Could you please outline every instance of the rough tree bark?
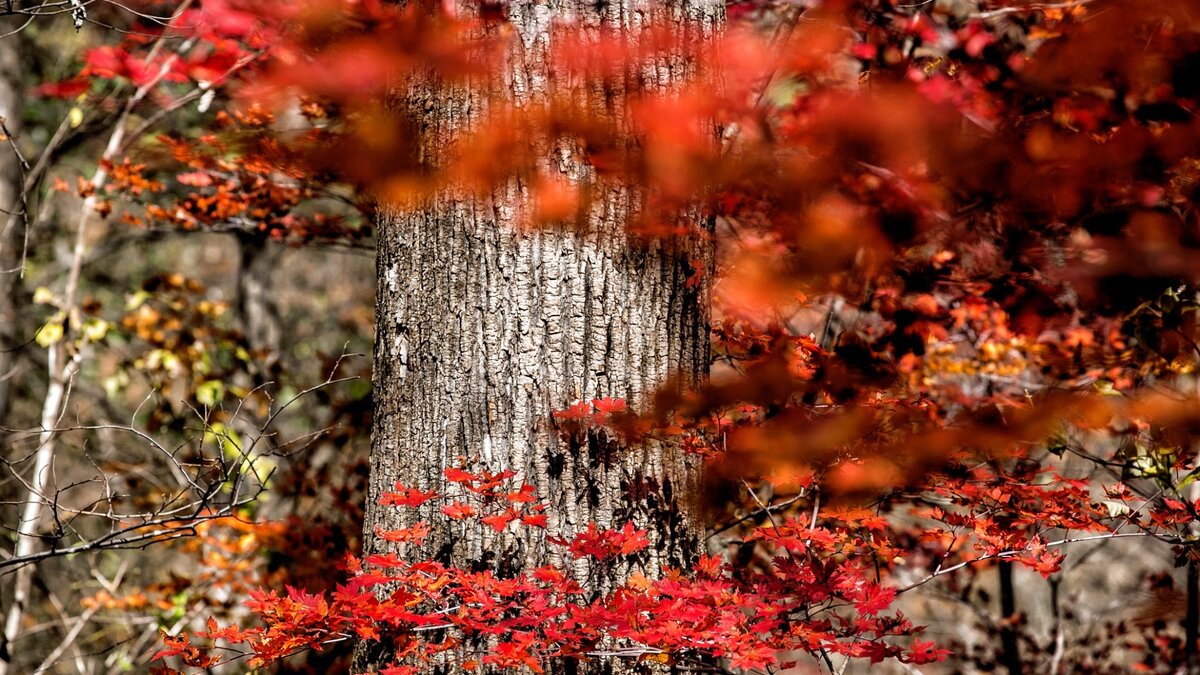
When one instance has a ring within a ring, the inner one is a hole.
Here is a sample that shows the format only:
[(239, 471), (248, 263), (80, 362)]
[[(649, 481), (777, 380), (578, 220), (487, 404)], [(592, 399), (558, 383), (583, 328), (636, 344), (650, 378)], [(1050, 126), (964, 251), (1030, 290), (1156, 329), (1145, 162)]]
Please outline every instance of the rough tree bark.
[[(712, 261), (704, 242), (636, 242), (625, 227), (642, 199), (632, 188), (605, 188), (572, 231), (531, 231), (517, 226), (518, 214), (529, 205), (529, 188), (517, 179), (490, 195), (466, 202), (446, 194), (417, 213), (388, 212), (379, 220), (374, 393), (376, 406), (366, 527), (366, 552), (385, 551), (390, 545), (373, 537), (374, 528), (400, 528), (420, 519), (434, 526), (423, 549), (403, 551), (410, 559), (433, 558), (468, 568), (488, 568), (507, 575), (559, 560), (536, 527), (501, 535), (476, 523), (448, 520), (432, 503), (415, 511), (377, 506), (380, 493), (399, 484), (446, 492), (448, 485), (441, 472), (466, 457), (493, 471), (515, 469), (549, 502), (550, 532), (584, 530), (589, 522), (616, 528), (629, 521), (648, 530), (653, 545), (632, 564), (652, 575), (664, 564), (687, 567), (700, 552), (700, 534), (681, 503), (697, 485), (699, 464), (670, 445), (655, 443), (625, 449), (601, 433), (564, 441), (550, 415), (578, 400), (620, 396), (635, 406), (673, 375), (692, 383), (706, 375), (709, 360), (707, 294), (703, 284), (688, 286), (692, 260)], [(505, 5), (516, 35), (503, 81), (490, 83), (518, 102), (536, 100), (547, 91), (554, 70), (546, 55), (552, 21), (569, 18), (576, 26), (633, 34), (663, 20), (701, 40), (723, 22), (724, 0), (689, 0), (667, 3), (637, 0), (516, 0)], [(480, 91), (431, 87), (409, 91), (407, 106), (418, 111), (423, 134), (438, 141), (480, 113)], [(582, 94), (604, 114), (621, 115), (622, 91), (596, 89)], [(564, 158), (570, 150), (547, 153), (547, 164), (571, 180), (587, 179), (588, 168)], [(642, 85), (660, 87), (681, 76), (686, 67), (669, 63), (641, 72)], [(360, 668), (387, 663), (388, 652), (364, 644), (356, 657)], [(610, 580), (593, 578), (592, 591), (603, 591)], [(577, 572), (587, 575), (586, 563), (577, 562)]]

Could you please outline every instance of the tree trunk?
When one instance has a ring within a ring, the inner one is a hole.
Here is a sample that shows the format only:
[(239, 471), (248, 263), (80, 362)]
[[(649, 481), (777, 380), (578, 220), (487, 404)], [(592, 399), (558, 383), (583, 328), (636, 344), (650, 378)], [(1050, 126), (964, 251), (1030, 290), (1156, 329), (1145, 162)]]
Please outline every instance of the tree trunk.
[(283, 331), (279, 308), (275, 300), (275, 285), (271, 277), (280, 262), (282, 247), (267, 240), (266, 234), (237, 231), (235, 235), (240, 256), (240, 263), (237, 273), (237, 303), (239, 319), (248, 344), (259, 367), (254, 374), (254, 385), (258, 386), (276, 379)]
[[(12, 140), (0, 140), (0, 210), (0, 252), (0, 426), (7, 424), (13, 385), (16, 380), (18, 364), (15, 353), (21, 342), (19, 329), (21, 325), (19, 309), (22, 290), (22, 248), (24, 237), (23, 205), (21, 195), (23, 180), (19, 155), (13, 150), (22, 128), (22, 74), (19, 36), (0, 39), (0, 115), (8, 132), (13, 135)], [(7, 626), (0, 630), (0, 673), (6, 673), (14, 655), (8, 646), (16, 638), (15, 630), (6, 630)], [(14, 585), (14, 593), (6, 589), (0, 600), (5, 616), (11, 614), (11, 605), (27, 602), (28, 590)], [(7, 517), (4, 522), (13, 522)]]
[[(564, 440), (550, 415), (576, 401), (611, 396), (625, 399), (635, 408), (672, 375), (690, 385), (706, 375), (709, 361), (707, 291), (703, 284), (688, 285), (693, 261), (712, 262), (707, 243), (691, 240), (638, 242), (627, 234), (626, 225), (642, 199), (631, 188), (604, 188), (572, 231), (533, 231), (517, 226), (518, 214), (530, 204), (528, 186), (515, 179), (504, 188), (468, 201), (444, 194), (418, 212), (386, 212), (379, 222), (374, 390), (376, 407), (365, 535), (367, 553), (387, 551), (390, 545), (373, 537), (374, 528), (395, 529), (422, 519), (434, 529), (422, 548), (403, 551), (409, 559), (433, 558), (464, 568), (486, 568), (508, 575), (549, 563), (563, 563), (545, 535), (585, 530), (588, 523), (617, 528), (630, 521), (648, 531), (652, 546), (629, 565), (653, 575), (664, 565), (687, 567), (700, 552), (700, 532), (680, 502), (698, 486), (699, 462), (672, 445), (654, 442), (626, 448), (600, 431)], [(546, 46), (551, 21), (569, 16), (577, 25), (632, 33), (658, 21), (670, 21), (700, 38), (712, 34), (723, 18), (723, 1), (693, 0), (668, 5), (585, 0), (517, 1), (505, 5), (520, 42), (510, 51), (503, 89), (517, 102), (544, 94), (549, 80)], [(379, 495), (397, 483), (444, 493), (450, 490), (442, 470), (460, 463), (464, 457), (491, 471), (514, 469), (548, 502), (549, 528), (500, 534), (473, 521), (448, 520), (432, 502), (416, 510), (378, 506)], [(422, 112), (419, 124), (437, 142), (479, 111), (478, 90), (429, 89), (410, 94), (409, 107)], [(585, 560), (573, 568), (592, 592), (604, 592), (620, 579), (592, 576)], [(593, 103), (618, 116), (621, 92), (592, 92)], [(360, 668), (385, 664), (389, 655), (364, 645), (357, 656)], [(644, 75), (663, 85), (680, 72), (667, 67)], [(588, 169), (554, 161), (564, 176), (575, 181)]]
[(21, 159), (14, 150), (22, 130), (23, 90), (23, 75), (20, 36), (12, 36), (0, 40), (0, 115), (13, 139), (0, 141), (0, 210), (0, 267), (0, 424), (5, 423), (10, 405), (10, 392), (16, 379), (16, 350), (20, 345), (19, 323), (22, 280), (23, 247), (25, 234), (24, 205), (20, 195), (23, 189), (23, 176), (20, 165)]

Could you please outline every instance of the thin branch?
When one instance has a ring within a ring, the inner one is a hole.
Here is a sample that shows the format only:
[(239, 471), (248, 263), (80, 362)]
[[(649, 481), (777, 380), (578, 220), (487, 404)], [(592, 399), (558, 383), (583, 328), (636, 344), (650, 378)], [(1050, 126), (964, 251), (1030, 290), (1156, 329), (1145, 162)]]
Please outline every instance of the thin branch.
[(988, 20), (1008, 15), (1028, 12), (1064, 9), (1071, 9), (1089, 4), (1094, 0), (1074, 0), (1070, 2), (1050, 3), (1036, 3), (1017, 6), (1006, 7), (969, 14), (970, 19)]
[[(947, 567), (938, 569), (923, 578), (896, 591), (897, 595), (901, 594), (923, 585), (940, 576), (951, 573), (969, 566), (989, 560), (1018, 557), (1028, 552), (1028, 548), (1020, 550), (1009, 550), (982, 556)], [(1063, 539), (1043, 544), (1048, 548), (1083, 542), (1109, 540), (1118, 538), (1155, 536), (1154, 533), (1142, 531), (1121, 533), (1116, 532), (1105, 534)]]

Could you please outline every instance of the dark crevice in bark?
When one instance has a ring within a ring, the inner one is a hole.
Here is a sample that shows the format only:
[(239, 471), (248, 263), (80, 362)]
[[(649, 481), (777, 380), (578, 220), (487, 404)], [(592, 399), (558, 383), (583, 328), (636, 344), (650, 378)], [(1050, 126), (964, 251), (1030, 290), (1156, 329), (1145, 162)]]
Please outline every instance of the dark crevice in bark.
[(1013, 564), (1008, 561), (1002, 561), (998, 564), (999, 590), (1002, 617), (1000, 633), (1001, 641), (1001, 661), (1011, 675), (1019, 675), (1022, 671), (1022, 662), (1020, 657), (1018, 640), (1016, 599), (1013, 581)]
[(1191, 674), (1200, 673), (1200, 614), (1200, 565), (1189, 551), (1186, 572), (1186, 602), (1185, 627), (1185, 641), (1184, 650), (1187, 672)]

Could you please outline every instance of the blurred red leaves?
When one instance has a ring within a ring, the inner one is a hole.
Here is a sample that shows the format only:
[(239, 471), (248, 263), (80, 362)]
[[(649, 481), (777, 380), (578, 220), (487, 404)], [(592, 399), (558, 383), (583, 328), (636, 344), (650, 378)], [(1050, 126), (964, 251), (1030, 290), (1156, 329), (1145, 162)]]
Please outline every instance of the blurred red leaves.
[[(414, 660), (430, 661), (456, 644), (418, 640), (403, 628), (445, 625), (464, 636), (504, 634), (496, 650), (473, 663), (537, 669), (544, 658), (589, 655), (603, 637), (629, 640), (649, 659), (699, 652), (747, 669), (771, 666), (787, 650), (924, 663), (946, 655), (930, 642), (894, 643), (918, 629), (888, 607), (899, 590), (887, 584), (897, 559), (932, 569), (926, 581), (953, 569), (1009, 558), (1048, 577), (1058, 573), (1069, 536), (1048, 541), (1046, 527), (1101, 536), (1156, 535), (1175, 542), (1200, 509), (1191, 499), (1142, 498), (1123, 484), (1100, 492), (1055, 470), (1055, 453), (1089, 454), (1072, 436), (1101, 437), (1118, 450), (1101, 459), (1166, 492), (1195, 477), (1186, 448), (1200, 429), (1196, 397), (1170, 391), (1175, 377), (1195, 372), (1200, 130), (1197, 124), (1200, 3), (1100, 0), (1067, 8), (994, 3), (1022, 17), (1000, 21), (869, 0), (828, 2), (770, 40), (748, 29), (696, 40), (697, 27), (650, 26), (635, 35), (565, 24), (553, 26), (544, 55), (545, 87), (514, 92), (504, 64), (521, 39), (503, 22), (504, 6), (470, 18), (423, 2), (206, 2), (177, 26), (201, 26), (198, 50), (170, 63), (135, 39), (88, 53), (81, 77), (41, 88), (43, 96), (86, 95), (100, 79), (145, 84), (166, 65), (165, 88), (203, 81), (237, 96), (209, 134), (161, 139), (160, 167), (170, 165), (171, 188), (163, 191), (141, 161), (111, 165), (115, 191), (146, 202), (146, 220), (189, 230), (234, 222), (293, 241), (352, 236), (339, 222), (299, 214), (332, 181), (410, 209), (447, 193), (467, 199), (502, 188), (522, 203), (511, 225), (570, 229), (586, 222), (594, 197), (610, 187), (639, 190), (644, 203), (626, 224), (641, 237), (716, 237), (712, 379), (688, 392), (666, 385), (646, 411), (628, 410), (623, 399), (580, 400), (550, 417), (569, 435), (604, 426), (634, 443), (648, 435), (678, 440), (710, 462), (708, 499), (757, 500), (766, 487), (797, 508), (756, 522), (738, 543), (758, 557), (624, 579), (602, 597), (581, 599), (583, 584), (565, 564), (506, 578), (386, 554), (351, 563), (363, 573), (345, 587), (319, 597), (296, 590), (255, 596), (263, 626), (218, 635), (246, 643), (262, 663), (351, 634), (374, 640), (393, 628)], [(463, 466), (444, 472), (463, 494), (451, 497), (399, 486), (380, 503), (441, 514), (483, 532), (551, 525), (545, 507), (512, 473)], [(590, 525), (582, 532), (552, 532), (549, 541), (583, 566), (639, 555), (652, 533)], [(467, 100), (459, 127), (431, 126), (429, 111)], [(418, 542), (432, 531), (425, 523), (378, 534), (385, 541)], [(904, 504), (918, 512), (920, 527), (898, 533), (887, 515)], [(681, 66), (669, 88), (639, 75), (666, 60)], [(167, 655), (208, 665), (185, 638), (169, 638)], [(715, 221), (715, 233), (678, 222), (701, 211)], [(901, 489), (941, 499), (935, 507), (905, 502)], [(391, 597), (374, 593), (384, 583), (406, 588)]]
[(41, 84), (33, 89), (36, 95), (54, 98), (73, 99), (85, 93), (91, 88), (92, 80), (89, 75), (81, 75), (59, 82)]
[[(547, 87), (515, 97), (503, 84), (505, 62), (519, 38), (499, 20), (452, 15), (427, 4), (316, 0), (304, 3), (207, 1), (177, 20), (172, 30), (199, 30), (202, 44), (170, 66), (170, 76), (215, 84), (245, 58), (254, 60), (238, 96), (243, 107), (317, 104), (325, 117), (275, 149), (311, 176), (327, 172), (412, 208), (449, 189), (481, 194), (515, 180), (530, 203), (519, 216), (523, 224), (561, 227), (579, 219), (602, 184), (634, 184), (653, 197), (629, 226), (655, 232), (671, 211), (700, 201), (747, 235), (783, 247), (780, 256), (738, 265), (742, 301), (788, 296), (800, 287), (855, 292), (869, 278), (893, 272), (897, 257), (919, 241), (953, 236), (980, 203), (992, 203), (995, 220), (1043, 219), (1047, 246), (1099, 210), (1124, 211), (1126, 237), (1094, 231), (1090, 255), (1068, 270), (1043, 266), (1047, 281), (1069, 281), (1087, 296), (1091, 282), (1116, 275), (1190, 275), (1195, 248), (1162, 207), (1185, 202), (1199, 135), (1189, 107), (1197, 94), (1185, 75), (1197, 52), (1195, 14), (1178, 2), (1165, 16), (1145, 3), (1111, 1), (1082, 14), (1043, 12), (1040, 19), (1057, 32), (1032, 54), (1000, 38), (993, 25), (975, 19), (959, 25), (941, 13), (915, 12), (872, 24), (860, 3), (836, 3), (809, 12), (793, 29), (771, 40), (739, 27), (711, 39), (693, 39), (697, 27), (652, 26), (626, 34), (555, 24), (544, 57)], [(144, 82), (157, 63), (133, 38), (121, 46), (95, 48), (86, 57), (85, 76)], [(382, 103), (402, 91), (431, 105), (463, 88), (468, 80), (498, 84), (475, 89), (480, 99), (456, 129), (430, 129), (417, 105)], [(644, 84), (636, 73), (665, 58), (689, 65), (668, 89)], [(893, 53), (899, 37), (920, 40), (938, 58)], [(576, 173), (567, 181), (546, 165), (554, 154), (567, 153)], [(583, 93), (620, 80), (622, 95), (605, 101)], [(66, 96), (83, 90), (79, 78), (45, 88), (44, 94)], [(762, 315), (761, 307), (749, 303), (747, 314)]]

